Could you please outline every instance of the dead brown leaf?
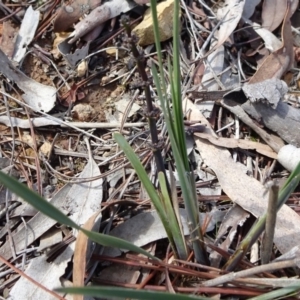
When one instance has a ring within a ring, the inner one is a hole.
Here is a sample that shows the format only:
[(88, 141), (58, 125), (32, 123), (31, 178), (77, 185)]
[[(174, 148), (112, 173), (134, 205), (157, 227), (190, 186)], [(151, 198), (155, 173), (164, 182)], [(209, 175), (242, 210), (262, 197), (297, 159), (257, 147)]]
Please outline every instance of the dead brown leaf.
[(291, 16), (291, 4), (289, 1), (286, 11), (284, 21), (282, 27), (282, 47), (269, 55), (264, 61), (257, 71), (250, 80), (249, 83), (252, 84), (260, 82), (268, 79), (275, 78), (280, 78), (284, 73), (290, 69), (293, 64), (294, 59), (293, 50), (293, 37), (292, 35), (290, 18)]
[(17, 31), (18, 29), (13, 26), (13, 23), (9, 20), (4, 22), (3, 23), (1, 32), (2, 34), (1, 44), (0, 46), (2, 51), (10, 58), (12, 57), (14, 49), (14, 41), (16, 34), (17, 36)]
[(202, 61), (197, 65), (194, 75), (194, 85), (197, 86), (201, 84), (203, 76), (205, 70), (205, 66), (203, 62)]

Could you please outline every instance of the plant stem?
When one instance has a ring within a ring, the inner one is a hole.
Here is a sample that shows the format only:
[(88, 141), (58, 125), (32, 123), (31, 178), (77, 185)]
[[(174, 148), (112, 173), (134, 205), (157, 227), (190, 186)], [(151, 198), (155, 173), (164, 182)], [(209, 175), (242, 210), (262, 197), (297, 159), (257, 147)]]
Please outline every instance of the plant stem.
[(147, 106), (147, 110), (145, 114), (148, 120), (150, 131), (151, 138), (152, 142), (152, 149), (155, 159), (158, 173), (161, 172), (166, 176), (166, 174), (163, 157), (162, 158), (161, 150), (163, 147), (163, 143), (159, 139), (157, 131), (156, 122), (160, 114), (160, 109), (154, 108), (150, 90), (149, 86), (150, 84), (147, 73), (145, 68), (146, 64), (144, 54), (139, 52), (136, 46), (137, 41), (135, 37), (131, 35), (131, 30), (129, 21), (127, 17), (123, 15), (121, 22), (124, 27), (128, 37), (127, 40), (130, 46), (131, 52), (136, 61), (137, 67), (138, 70), (143, 82), (143, 86), (145, 94), (146, 102)]

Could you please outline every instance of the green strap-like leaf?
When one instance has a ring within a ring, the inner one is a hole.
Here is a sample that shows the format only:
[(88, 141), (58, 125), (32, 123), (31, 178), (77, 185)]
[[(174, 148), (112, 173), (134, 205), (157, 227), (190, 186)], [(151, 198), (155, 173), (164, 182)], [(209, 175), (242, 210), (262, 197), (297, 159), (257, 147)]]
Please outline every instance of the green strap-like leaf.
[(57, 289), (58, 292), (74, 294), (79, 294), (94, 297), (108, 297), (108, 299), (113, 298), (118, 298), (122, 299), (127, 298), (133, 299), (148, 300), (189, 300), (193, 299), (198, 300), (206, 300), (210, 298), (191, 295), (178, 294), (174, 294), (163, 292), (150, 291), (140, 290), (136, 290), (123, 288), (113, 287), (97, 287), (93, 286), (91, 287), (83, 287), (65, 288)]

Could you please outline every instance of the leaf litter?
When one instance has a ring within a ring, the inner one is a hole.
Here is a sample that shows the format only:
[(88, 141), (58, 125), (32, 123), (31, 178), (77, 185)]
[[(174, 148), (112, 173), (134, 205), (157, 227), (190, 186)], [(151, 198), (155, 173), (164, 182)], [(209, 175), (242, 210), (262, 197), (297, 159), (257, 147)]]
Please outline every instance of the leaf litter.
[[(197, 91), (190, 100), (184, 99), (188, 135), (199, 122), (206, 125), (204, 132), (194, 134), (195, 144), (191, 141), (187, 146), (191, 160), (195, 165), (195, 177), (203, 230), (210, 253), (211, 263), (218, 271), (213, 273), (187, 265), (192, 262), (178, 263), (168, 259), (169, 277), (165, 275), (162, 266), (147, 262), (135, 255), (97, 246), (80, 233), (73, 232), (41, 214), (22, 205), (22, 201), (2, 189), (0, 203), (5, 210), (2, 219), (0, 255), (50, 290), (68, 281), (76, 285), (92, 283), (122, 285), (126, 280), (134, 287), (141, 288), (148, 282), (147, 289), (155, 289), (160, 285), (174, 291), (212, 295), (218, 293), (222, 299), (228, 294), (249, 297), (271, 291), (277, 278), (297, 275), (292, 272), (274, 273), (262, 290), (261, 282), (256, 282), (254, 292), (249, 276), (240, 281), (230, 281), (230, 285), (205, 290), (200, 283), (218, 277), (226, 254), (237, 247), (238, 241), (249, 229), (252, 221), (266, 212), (267, 181), (277, 180), (281, 184), (288, 175), (289, 161), (299, 161), (300, 102), (298, 60), (294, 60), (298, 52), (299, 31), (291, 18), (298, 6), (298, 1), (243, 1), (227, 0), (215, 1), (182, 2), (181, 54), (183, 97), (186, 91)], [(143, 1), (137, 4), (129, 1), (74, 0), (69, 3), (36, 3), (26, 9), (17, 3), (12, 6), (7, 0), (2, 3), (0, 14), (4, 21), (1, 26), (0, 57), (0, 70), (2, 75), (0, 112), (1, 146), (1, 158), (10, 158), (1, 170), (9, 172), (42, 195), (85, 228), (117, 235), (147, 248), (163, 259), (167, 254), (166, 236), (143, 188), (112, 137), (112, 132), (121, 131), (132, 145), (155, 183), (152, 162), (152, 152), (149, 146), (149, 131), (143, 111), (145, 105), (141, 82), (128, 50), (123, 44), (124, 34), (119, 22), (119, 13), (130, 15), (132, 24), (138, 24), (145, 15), (147, 7)], [(273, 257), (288, 254), (299, 245), (299, 193), (297, 189), (278, 214), (274, 240)], [(14, 284), (14, 272), (1, 264), (1, 284), (9, 299), (25, 298), (30, 294), (32, 299), (54, 299), (52, 295), (22, 277)], [(157, 60), (153, 40), (147, 38), (148, 24), (140, 23), (139, 35), (141, 47), (149, 62)], [(167, 10), (157, 12), (170, 22), (160, 22), (163, 27), (172, 23), (172, 4), (166, 4)], [(176, 186), (183, 224), (187, 224), (179, 186)], [(169, 35), (163, 42), (163, 55), (173, 52)], [(122, 280), (113, 274), (124, 264), (129, 265)], [(249, 253), (239, 267), (253, 269)], [(163, 122), (159, 118), (157, 126), (162, 138), (166, 139)], [(26, 130), (30, 132), (35, 143), (23, 139)], [(172, 152), (167, 146), (163, 154), (172, 162)], [(276, 164), (277, 155), (286, 143), (287, 149)], [(133, 267), (138, 264), (144, 271), (140, 273)], [(150, 265), (159, 270), (151, 274)], [(30, 13), (41, 18), (27, 18)], [(287, 281), (283, 281), (275, 286), (285, 286)], [(108, 263), (112, 264), (113, 270), (109, 270)], [(251, 255), (257, 256), (253, 247)], [(33, 164), (37, 158), (41, 164)]]

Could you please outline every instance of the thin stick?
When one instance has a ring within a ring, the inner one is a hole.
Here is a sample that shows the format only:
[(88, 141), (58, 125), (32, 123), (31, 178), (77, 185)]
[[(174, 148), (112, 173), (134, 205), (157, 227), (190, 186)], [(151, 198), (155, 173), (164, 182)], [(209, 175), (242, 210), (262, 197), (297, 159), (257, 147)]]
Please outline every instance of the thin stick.
[(277, 270), (296, 266), (300, 261), (299, 259), (295, 259), (293, 260), (288, 260), (280, 262), (281, 263), (276, 262), (265, 265), (258, 266), (253, 268), (237, 272), (232, 272), (228, 274), (220, 276), (220, 277), (206, 281), (201, 286), (209, 287), (216, 286), (235, 280), (238, 278), (244, 277), (248, 277), (264, 272), (268, 272)]

